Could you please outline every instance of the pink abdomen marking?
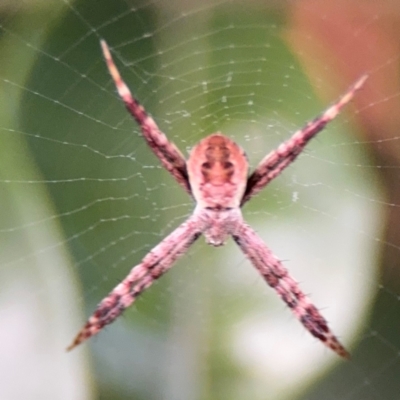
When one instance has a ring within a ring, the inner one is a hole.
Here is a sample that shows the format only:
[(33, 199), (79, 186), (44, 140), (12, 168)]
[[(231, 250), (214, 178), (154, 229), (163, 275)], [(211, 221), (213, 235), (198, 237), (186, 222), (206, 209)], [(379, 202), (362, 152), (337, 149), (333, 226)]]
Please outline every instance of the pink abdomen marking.
[(246, 157), (242, 149), (235, 143), (227, 137), (219, 133), (216, 133), (205, 138), (196, 146), (192, 149), (187, 165), (189, 177), (193, 194), (198, 204), (204, 208), (219, 209), (234, 208), (239, 207), (245, 188), (245, 183), (247, 178), (248, 166)]

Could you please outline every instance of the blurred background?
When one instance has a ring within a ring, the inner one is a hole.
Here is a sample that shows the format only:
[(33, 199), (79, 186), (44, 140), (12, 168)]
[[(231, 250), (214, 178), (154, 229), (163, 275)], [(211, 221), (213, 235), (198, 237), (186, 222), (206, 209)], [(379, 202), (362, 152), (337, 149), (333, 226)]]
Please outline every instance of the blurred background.
[[(0, 249), (0, 355), (0, 399), (167, 399), (378, 400), (400, 398), (400, 168), (399, 57), (400, 5), (395, 1), (249, 1), (50, 0), (0, 1)], [(286, 266), (328, 320), (331, 327), (352, 354), (351, 362), (342, 361), (306, 332), (231, 241), (218, 250), (199, 240), (169, 273), (152, 286), (124, 315), (94, 338), (68, 354), (64, 351), (99, 301), (166, 235), (193, 211), (193, 203), (157, 161), (140, 136), (140, 130), (122, 105), (107, 71), (99, 46), (100, 38), (106, 39), (126, 83), (172, 141), (186, 154), (195, 143), (212, 132), (221, 131), (245, 148), (252, 168), (277, 145), (325, 109), (359, 77), (367, 72), (369, 79), (353, 101), (279, 178), (243, 208), (243, 215)]]

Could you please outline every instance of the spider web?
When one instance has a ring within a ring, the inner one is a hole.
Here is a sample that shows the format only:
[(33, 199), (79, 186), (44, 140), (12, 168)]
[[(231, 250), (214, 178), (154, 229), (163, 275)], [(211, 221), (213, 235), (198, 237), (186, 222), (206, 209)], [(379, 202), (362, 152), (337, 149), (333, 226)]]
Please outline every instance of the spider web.
[[(399, 167), (398, 150), (398, 55), (397, 29), (400, 10), (389, 1), (363, 8), (363, 12), (353, 13), (358, 3), (341, 1), (318, 8), (318, 2), (182, 1), (35, 0), (1, 3), (1, 93), (0, 123), (1, 141), (1, 290), (0, 294), (1, 398), (140, 399), (395, 399), (400, 391), (400, 281), (397, 273), (400, 241), (397, 225)], [(338, 118), (312, 142), (294, 164), (244, 208), (244, 216), (307, 292), (354, 357), (351, 362), (343, 362), (310, 336), (231, 242), (216, 250), (199, 240), (173, 269), (150, 289), (118, 320), (96, 337), (67, 355), (64, 350), (95, 306), (140, 259), (192, 212), (193, 202), (161, 167), (140, 136), (139, 130), (117, 96), (100, 52), (99, 39), (106, 38), (124, 80), (164, 131), (185, 154), (198, 140), (217, 130), (230, 136), (245, 149), (253, 168), (262, 157), (326, 107), (362, 73), (370, 74), (365, 88)], [(346, 25), (339, 23), (341, 14), (356, 16)], [(346, 41), (334, 36), (337, 31), (346, 34)]]

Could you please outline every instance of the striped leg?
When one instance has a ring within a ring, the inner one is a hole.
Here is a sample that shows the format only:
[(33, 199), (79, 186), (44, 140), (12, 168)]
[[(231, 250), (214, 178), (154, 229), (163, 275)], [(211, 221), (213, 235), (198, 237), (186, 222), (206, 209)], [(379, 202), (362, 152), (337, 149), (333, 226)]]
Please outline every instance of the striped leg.
[(307, 297), (301, 290), (296, 281), (295, 282), (286, 269), (282, 264), (272, 253), (257, 234), (247, 225), (242, 221), (233, 234), (233, 238), (243, 252), (261, 274), (270, 287), (274, 289), (291, 310), (296, 317), (310, 333), (343, 358), (349, 358), (349, 354), (330, 330), (325, 319)]
[(336, 117), (344, 106), (352, 99), (354, 95), (363, 85), (367, 78), (367, 75), (364, 75), (350, 87), (350, 88), (337, 102), (330, 107), (321, 115), (310, 122), (302, 129), (295, 132), (292, 137), (283, 143), (275, 150), (269, 153), (259, 164), (255, 170), (250, 176), (248, 180), (246, 190), (241, 203), (241, 206), (253, 196), (263, 189), (267, 184), (281, 173), (287, 166), (291, 164), (302, 151), (309, 141), (314, 137), (331, 121)]
[(113, 60), (109, 49), (105, 41), (101, 40), (101, 46), (108, 69), (117, 89), (119, 95), (125, 104), (126, 108), (140, 126), (144, 138), (151, 149), (161, 162), (163, 166), (167, 169), (179, 184), (191, 195), (191, 191), (186, 166), (186, 162), (182, 154), (177, 147), (173, 143), (169, 141), (164, 133), (160, 131), (154, 120), (149, 116), (144, 108), (132, 95), (129, 89), (122, 79), (120, 74)]
[(126, 278), (111, 291), (98, 305), (95, 311), (82, 329), (77, 335), (73, 342), (67, 349), (69, 351), (84, 341), (95, 335), (106, 325), (110, 324), (144, 292), (153, 282), (170, 269), (173, 264), (190, 246), (200, 235), (202, 231), (202, 223), (196, 215), (192, 215), (191, 217), (168, 236), (148, 254), (144, 258), (140, 264), (133, 268)]

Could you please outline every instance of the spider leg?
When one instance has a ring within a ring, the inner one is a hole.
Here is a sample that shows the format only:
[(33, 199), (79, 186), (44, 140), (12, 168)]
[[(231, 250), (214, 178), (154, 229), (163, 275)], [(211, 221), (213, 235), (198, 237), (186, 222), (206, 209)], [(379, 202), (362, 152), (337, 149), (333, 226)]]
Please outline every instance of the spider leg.
[(113, 60), (109, 49), (105, 41), (101, 39), (101, 46), (108, 69), (117, 89), (119, 95), (124, 102), (127, 109), (137, 122), (141, 128), (142, 134), (151, 149), (161, 162), (164, 168), (166, 168), (180, 185), (191, 195), (191, 190), (186, 167), (186, 162), (182, 154), (174, 143), (170, 142), (162, 131), (161, 132), (154, 120), (147, 113), (144, 108), (132, 95), (128, 87), (122, 79), (118, 70)]
[(161, 242), (145, 256), (141, 263), (133, 268), (125, 279), (116, 286), (98, 305), (96, 309), (85, 325), (77, 335), (72, 343), (67, 349), (67, 351), (71, 350), (78, 345), (96, 334), (105, 326), (113, 322), (127, 308), (156, 280), (169, 270), (172, 265), (179, 257), (185, 253), (190, 246), (199, 237), (203, 230), (202, 223), (197, 214), (191, 216), (188, 220), (181, 225)]
[(268, 248), (257, 234), (246, 224), (243, 221), (238, 223), (235, 231), (232, 235), (234, 240), (256, 268), (261, 274), (270, 287), (272, 287), (288, 306), (296, 317), (310, 333), (343, 358), (349, 358), (349, 354), (328, 327), (327, 322), (317, 309), (299, 287), (297, 282), (293, 280), (284, 266)]
[(260, 163), (248, 179), (246, 189), (241, 204), (242, 205), (246, 202), (253, 196), (263, 189), (267, 184), (281, 173), (287, 166), (291, 164), (302, 151), (309, 141), (317, 134), (331, 121), (336, 117), (341, 110), (353, 97), (355, 93), (362, 87), (368, 76), (364, 75), (358, 79), (340, 99), (319, 116), (312, 121), (306, 124), (306, 126), (294, 133), (291, 138), (284, 142), (275, 150), (269, 153)]

